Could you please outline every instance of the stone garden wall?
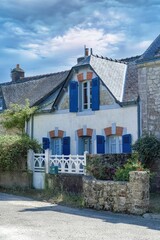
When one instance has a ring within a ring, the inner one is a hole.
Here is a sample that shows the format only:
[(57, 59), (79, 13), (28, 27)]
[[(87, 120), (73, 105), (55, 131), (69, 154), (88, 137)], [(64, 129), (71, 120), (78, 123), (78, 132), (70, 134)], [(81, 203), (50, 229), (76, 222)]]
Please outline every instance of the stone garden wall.
[(26, 171), (5, 171), (1, 172), (0, 170), (0, 187), (9, 188), (17, 188), (15, 187), (22, 188), (31, 188), (32, 186), (32, 173), (30, 173)]
[(145, 213), (148, 209), (149, 203), (149, 176), (147, 172), (135, 171), (137, 172), (130, 172), (130, 177), (129, 182), (109, 181), (96, 180), (86, 175), (83, 179), (83, 189), (84, 199), (86, 207), (93, 208), (99, 210), (104, 210), (116, 212), (129, 213), (140, 215)]

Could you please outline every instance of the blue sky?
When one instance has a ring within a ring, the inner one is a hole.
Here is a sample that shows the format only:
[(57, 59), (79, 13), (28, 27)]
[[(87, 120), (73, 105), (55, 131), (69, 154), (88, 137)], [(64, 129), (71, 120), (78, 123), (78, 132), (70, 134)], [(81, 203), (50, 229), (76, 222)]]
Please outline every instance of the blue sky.
[(11, 81), (10, 74), (11, 69), (13, 69), (18, 62), (25, 71), (25, 76), (30, 76), (55, 72), (70, 69), (76, 62), (77, 57), (83, 56), (84, 50), (84, 45), (93, 49), (92, 53), (115, 59), (129, 57), (142, 54), (153, 40), (160, 34), (160, 0), (69, 0), (8, 0), (0, 0), (0, 74), (0, 82), (4, 82)]

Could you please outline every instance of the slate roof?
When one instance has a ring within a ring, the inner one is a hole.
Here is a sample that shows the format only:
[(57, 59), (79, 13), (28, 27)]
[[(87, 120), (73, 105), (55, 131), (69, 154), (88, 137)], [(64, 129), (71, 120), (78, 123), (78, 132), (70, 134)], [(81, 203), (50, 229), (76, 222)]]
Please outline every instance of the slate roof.
[(160, 35), (157, 36), (157, 37), (148, 48), (138, 60), (137, 63), (140, 63), (152, 60), (160, 59)]
[(56, 73), (31, 77), (27, 77), (15, 82), (9, 82), (0, 84), (0, 95), (3, 96), (5, 102), (6, 108), (8, 108), (10, 103), (14, 103), (23, 104), (25, 103), (25, 99), (29, 99), (30, 103), (31, 106), (41, 99), (50, 92), (52, 91), (64, 82), (67, 77), (69, 73), (69, 71), (65, 71)]
[(123, 100), (122, 100), (123, 102), (136, 101), (138, 97), (138, 71), (137, 67), (136, 60), (132, 61), (129, 61), (127, 65), (126, 80), (125, 80), (123, 96)]

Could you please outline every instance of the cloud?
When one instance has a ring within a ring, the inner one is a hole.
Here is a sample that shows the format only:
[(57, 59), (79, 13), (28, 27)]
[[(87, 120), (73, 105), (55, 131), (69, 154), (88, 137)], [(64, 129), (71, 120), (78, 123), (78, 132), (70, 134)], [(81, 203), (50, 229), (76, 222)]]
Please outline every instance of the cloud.
[(21, 47), (42, 57), (47, 57), (49, 58), (53, 56), (58, 56), (66, 54), (68, 55), (69, 53), (75, 55), (79, 53), (81, 48), (82, 49), (85, 44), (86, 45), (101, 54), (112, 53), (110, 46), (112, 46), (116, 45), (120, 42), (124, 41), (125, 37), (123, 33), (119, 32), (115, 34), (109, 33), (106, 34), (103, 29), (89, 28), (84, 29), (76, 27), (70, 29), (63, 35), (56, 36), (53, 38), (48, 39), (47, 38), (45, 42), (33, 43), (25, 44), (21, 46)]

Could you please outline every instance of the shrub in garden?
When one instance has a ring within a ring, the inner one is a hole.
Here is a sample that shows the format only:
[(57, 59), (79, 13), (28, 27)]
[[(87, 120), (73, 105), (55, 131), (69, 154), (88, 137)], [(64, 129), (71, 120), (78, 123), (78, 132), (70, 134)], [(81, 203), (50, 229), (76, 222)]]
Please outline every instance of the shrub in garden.
[(133, 150), (137, 151), (139, 155), (139, 160), (148, 168), (152, 167), (156, 160), (160, 159), (160, 140), (158, 139), (153, 135), (144, 135), (136, 141), (134, 145), (132, 146)]
[(128, 181), (129, 179), (129, 172), (134, 171), (145, 171), (149, 172), (149, 170), (145, 168), (143, 164), (139, 161), (138, 156), (138, 155), (139, 154), (135, 153), (133, 154), (132, 155), (130, 159), (128, 159), (128, 160), (123, 166), (117, 169), (115, 173), (114, 180), (121, 181)]
[(104, 180), (113, 180), (116, 170), (116, 169), (124, 164), (125, 160), (124, 158), (119, 158), (121, 157), (117, 155), (119, 154), (114, 154), (114, 157), (112, 154), (112, 156), (108, 154), (108, 155), (101, 156), (103, 155), (96, 155), (88, 156), (87, 159), (87, 163), (86, 170), (89, 174), (93, 176), (97, 179)]
[(27, 160), (27, 151), (30, 149), (34, 149), (32, 150), (37, 151), (41, 148), (39, 144), (36, 140), (32, 140), (26, 135), (18, 136), (20, 135), (1, 135), (0, 138), (0, 169), (1, 171), (10, 170), (19, 170), (23, 168), (24, 168), (25, 165)]

